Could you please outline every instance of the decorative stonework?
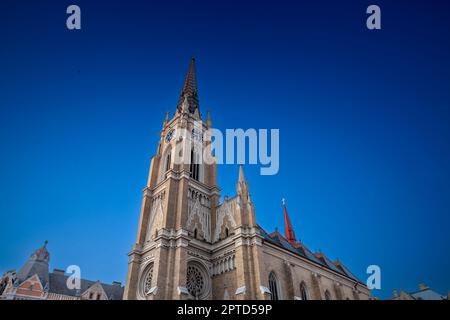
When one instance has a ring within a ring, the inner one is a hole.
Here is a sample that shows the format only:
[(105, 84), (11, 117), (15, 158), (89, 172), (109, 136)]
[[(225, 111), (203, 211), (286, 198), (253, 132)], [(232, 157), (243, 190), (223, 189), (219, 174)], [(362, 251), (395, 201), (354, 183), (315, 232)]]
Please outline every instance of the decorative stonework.
[(214, 235), (213, 242), (215, 242), (219, 240), (222, 227), (224, 223), (225, 217), (231, 225), (228, 227), (234, 228), (236, 227), (236, 223), (234, 218), (234, 214), (236, 210), (237, 201), (238, 197), (234, 198), (229, 200), (225, 199), (223, 203), (217, 208), (216, 213), (216, 227)]
[(217, 275), (234, 270), (236, 266), (235, 265), (235, 255), (233, 254), (234, 255), (229, 255), (217, 260), (213, 262), (212, 271), (212, 276)]
[(162, 227), (163, 219), (163, 211), (164, 213), (163, 201), (165, 197), (165, 191), (163, 191), (153, 197), (152, 202), (151, 210), (148, 224), (146, 237), (146, 241), (150, 241), (156, 236), (156, 232)]
[(192, 232), (196, 229), (202, 232), (202, 235), (206, 241), (211, 242), (211, 238), (210, 209), (210, 198), (203, 193), (193, 188), (188, 188), (188, 210), (187, 229)]

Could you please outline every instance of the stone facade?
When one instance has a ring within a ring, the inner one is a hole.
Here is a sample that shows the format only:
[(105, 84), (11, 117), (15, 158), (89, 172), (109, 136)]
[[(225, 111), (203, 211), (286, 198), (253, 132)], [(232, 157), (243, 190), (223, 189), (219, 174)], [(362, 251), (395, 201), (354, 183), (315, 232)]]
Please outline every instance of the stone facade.
[[(211, 119), (201, 122), (195, 74), (195, 63), (192, 59), (175, 113), (170, 120), (168, 116), (163, 124), (161, 136), (156, 155), (152, 158), (147, 185), (144, 189), (136, 242), (130, 252), (124, 299), (139, 299), (143, 300), (166, 299), (369, 299), (370, 293), (366, 286), (348, 271), (339, 261), (331, 262), (321, 253), (312, 253), (301, 243), (296, 241), (289, 220), (285, 226), (286, 238), (277, 231), (269, 234), (257, 224), (254, 207), (242, 166), (240, 167), (236, 189), (237, 195), (220, 203), (220, 192), (217, 182), (217, 164), (196, 163), (197, 155), (195, 145), (211, 156), (208, 131), (211, 127)], [(190, 161), (181, 163), (173, 160), (184, 155)], [(189, 134), (178, 135), (179, 131)], [(287, 211), (284, 204), (286, 220)]]

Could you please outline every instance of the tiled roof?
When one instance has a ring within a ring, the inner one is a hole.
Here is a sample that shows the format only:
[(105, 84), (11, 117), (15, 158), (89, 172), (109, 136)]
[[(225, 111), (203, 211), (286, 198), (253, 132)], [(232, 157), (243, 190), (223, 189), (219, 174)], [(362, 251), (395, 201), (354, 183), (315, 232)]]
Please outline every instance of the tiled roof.
[[(72, 289), (72, 290), (67, 287), (67, 281), (68, 277), (62, 273), (56, 272), (58, 273), (49, 273), (49, 292), (52, 293), (78, 297), (92, 286), (98, 282), (82, 279), (81, 280), (81, 290)], [(124, 290), (122, 286), (118, 284), (116, 285), (112, 285), (100, 283), (107, 296), (109, 300), (122, 300), (123, 290)]]
[(267, 241), (284, 249), (296, 254), (313, 262), (319, 264), (352, 280), (361, 283), (363, 283), (355, 276), (343, 265), (338, 261), (334, 263), (326, 257), (323, 253), (313, 254), (303, 243), (299, 242), (293, 245), (282, 235), (277, 231), (271, 233), (267, 233), (262, 227), (258, 226), (260, 231), (261, 236)]
[(410, 294), (414, 299), (419, 300), (441, 300), (445, 299), (445, 297), (429, 288), (427, 288), (422, 290), (410, 293)]

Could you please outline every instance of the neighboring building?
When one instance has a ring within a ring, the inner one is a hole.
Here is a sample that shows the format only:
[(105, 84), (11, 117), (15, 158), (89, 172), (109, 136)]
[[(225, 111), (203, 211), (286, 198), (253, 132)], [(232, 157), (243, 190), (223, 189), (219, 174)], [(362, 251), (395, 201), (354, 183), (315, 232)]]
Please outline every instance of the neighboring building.
[(14, 270), (6, 272), (0, 279), (0, 299), (15, 300), (121, 300), (122, 298), (124, 289), (119, 282), (115, 282), (111, 285), (102, 283), (98, 281), (92, 281), (81, 279), (81, 287), (79, 290), (75, 289), (68, 289), (67, 282), (68, 277), (63, 270), (55, 269), (53, 272), (49, 272), (49, 265), (50, 255), (46, 248), (47, 240), (44, 246), (34, 252), (21, 269), (17, 272)]
[[(219, 202), (220, 190), (217, 181), (216, 164), (200, 163), (198, 150), (192, 146), (199, 144), (210, 155), (212, 146), (204, 137), (211, 124), (210, 115), (204, 123), (200, 114), (195, 71), (195, 61), (192, 59), (174, 115), (170, 120), (168, 116), (164, 122), (156, 155), (152, 158), (147, 185), (144, 190), (136, 243), (129, 254), (129, 264), (124, 299), (330, 299), (370, 299), (370, 290), (339, 261), (332, 262), (322, 253), (313, 253), (301, 242), (296, 240), (284, 200), (283, 205), (285, 224), (284, 236), (277, 231), (269, 233), (262, 229), (257, 223), (249, 186), (241, 165), (236, 188), (237, 195)], [(173, 159), (179, 155), (185, 155), (194, 160), (184, 164), (177, 164)], [(180, 139), (173, 133), (186, 128), (190, 136)]]
[(436, 292), (427, 286), (423, 283), (419, 283), (419, 290), (417, 291), (411, 292), (409, 293), (401, 289), (399, 294), (397, 290), (393, 290), (393, 296), (395, 296), (389, 300), (448, 300), (450, 295), (444, 296)]

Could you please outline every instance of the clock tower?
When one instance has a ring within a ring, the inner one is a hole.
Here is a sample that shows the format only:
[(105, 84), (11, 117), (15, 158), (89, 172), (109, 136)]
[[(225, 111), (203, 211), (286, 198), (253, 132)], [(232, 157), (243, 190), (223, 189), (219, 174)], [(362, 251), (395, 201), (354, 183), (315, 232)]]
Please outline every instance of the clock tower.
[(210, 146), (205, 134), (212, 124), (208, 116), (207, 122), (202, 122), (199, 106), (195, 66), (195, 60), (192, 59), (180, 94), (175, 113), (170, 120), (169, 113), (164, 121), (156, 156), (152, 157), (147, 184), (143, 191), (143, 196), (136, 242), (129, 254), (129, 264), (124, 299), (181, 299), (185, 298), (206, 299), (212, 298), (212, 282), (209, 273), (211, 266), (206, 257), (197, 259), (192, 258), (203, 254), (201, 248), (205, 243), (211, 243), (215, 226), (216, 208), (219, 201), (219, 190), (217, 186), (216, 164), (213, 157), (209, 157), (210, 161), (204, 161), (203, 157), (211, 155)]

